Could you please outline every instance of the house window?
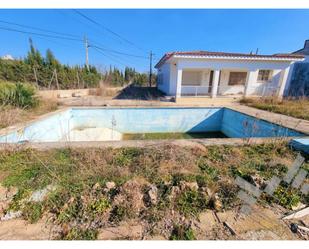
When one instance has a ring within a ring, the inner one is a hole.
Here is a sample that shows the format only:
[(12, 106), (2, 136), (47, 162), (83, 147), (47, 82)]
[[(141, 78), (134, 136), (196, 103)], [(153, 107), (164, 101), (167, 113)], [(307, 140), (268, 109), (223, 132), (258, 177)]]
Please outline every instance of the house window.
[(245, 85), (247, 77), (247, 72), (230, 72), (229, 78), (228, 85)]
[(272, 70), (259, 70), (258, 75), (258, 82), (267, 82), (271, 81), (272, 77)]

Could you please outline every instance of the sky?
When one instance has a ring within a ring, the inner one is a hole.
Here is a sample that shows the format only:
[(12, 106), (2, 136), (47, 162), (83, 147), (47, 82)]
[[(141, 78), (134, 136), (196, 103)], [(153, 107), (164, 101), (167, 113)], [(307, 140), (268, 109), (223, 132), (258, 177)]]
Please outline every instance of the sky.
[[(52, 50), (57, 58), (63, 63), (71, 65), (81, 65), (85, 63), (85, 46), (83, 40), (85, 35), (89, 41), (89, 63), (103, 69), (107, 69), (111, 65), (122, 69), (126, 66), (134, 67), (141, 72), (149, 72), (149, 54), (152, 50), (154, 54), (153, 65), (167, 52), (199, 50), (246, 53), (255, 52), (258, 47), (259, 54), (289, 53), (302, 48), (305, 40), (309, 38), (309, 10), (269, 10), (206, 9), (108, 9), (80, 9), (76, 11), (71, 9), (0, 9), (0, 56), (9, 54), (16, 58), (25, 57), (29, 48), (29, 38), (31, 37), (36, 48), (44, 54), (48, 48)], [(66, 35), (51, 33), (10, 24), (6, 22), (67, 34)], [(33, 34), (16, 32), (17, 31), (37, 33)], [(44, 36), (46, 35), (57, 36), (58, 38)]]

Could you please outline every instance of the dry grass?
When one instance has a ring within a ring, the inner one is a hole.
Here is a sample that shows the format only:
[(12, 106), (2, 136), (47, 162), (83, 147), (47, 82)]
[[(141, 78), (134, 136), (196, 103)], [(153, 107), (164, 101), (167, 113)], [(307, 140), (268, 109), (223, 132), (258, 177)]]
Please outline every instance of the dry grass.
[[(9, 208), (16, 210), (20, 207), (21, 200), (28, 198), (27, 193), (44, 187), (51, 184), (57, 187), (40, 206), (35, 206), (30, 203), (26, 204), (23, 210), (24, 218), (34, 222), (45, 213), (50, 214), (54, 223), (60, 225), (63, 229), (58, 237), (64, 239), (95, 239), (98, 229), (113, 226), (121, 222), (135, 220), (147, 227), (145, 233), (151, 234), (154, 229), (165, 229), (163, 233), (170, 234), (171, 226), (169, 220), (173, 220), (176, 225), (181, 225), (184, 219), (195, 223), (199, 213), (207, 210), (216, 208), (212, 203), (208, 189), (217, 195), (224, 210), (230, 209), (240, 206), (236, 195), (238, 190), (233, 180), (237, 176), (249, 180), (258, 175), (264, 181), (268, 180), (274, 175), (281, 177), (292, 163), (296, 155), (285, 143), (274, 143), (274, 144), (235, 146), (211, 146), (202, 148), (183, 147), (168, 145), (160, 147), (150, 148), (90, 149), (68, 149), (41, 151), (32, 150), (0, 151), (0, 176), (4, 171), (6, 174), (1, 181), (2, 185), (8, 187), (17, 187), (19, 191)], [(151, 186), (155, 186), (157, 190), (157, 202), (153, 204), (148, 201), (148, 192)], [(300, 198), (297, 192), (286, 195), (284, 206), (288, 206), (293, 197)], [(106, 182), (115, 181), (116, 188), (105, 191)], [(198, 190), (186, 187), (185, 183), (197, 182)]]
[(41, 100), (39, 104), (37, 106), (30, 109), (25, 109), (17, 107), (9, 106), (0, 106), (1, 119), (0, 120), (0, 129), (17, 124), (18, 123), (28, 121), (33, 119), (43, 114), (53, 111), (57, 110), (58, 106), (57, 102), (52, 100)]
[(309, 120), (309, 99), (289, 100), (278, 101), (277, 99), (273, 98), (245, 98), (240, 101), (240, 103), (253, 107), (264, 110), (272, 112), (286, 115), (302, 119)]

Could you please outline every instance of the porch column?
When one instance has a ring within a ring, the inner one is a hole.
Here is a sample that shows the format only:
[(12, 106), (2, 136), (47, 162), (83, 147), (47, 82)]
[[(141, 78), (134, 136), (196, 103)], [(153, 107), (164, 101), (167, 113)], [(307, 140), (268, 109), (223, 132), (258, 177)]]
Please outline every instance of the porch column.
[(253, 82), (254, 84), (257, 80), (257, 70), (249, 70), (247, 74), (247, 78), (244, 91), (244, 97), (248, 97), (250, 93), (250, 89)]
[(216, 98), (217, 95), (219, 82), (220, 70), (214, 70), (213, 78), (213, 82), (211, 92), (211, 96), (212, 98)]
[(287, 81), (288, 76), (289, 72), (289, 67), (287, 68), (282, 70), (280, 74), (279, 82), (278, 86), (277, 95), (278, 99), (280, 99), (280, 101), (283, 97), (283, 95)]
[(177, 68), (177, 72), (176, 87), (176, 99), (181, 97), (181, 93), (182, 77), (182, 71), (184, 70)]

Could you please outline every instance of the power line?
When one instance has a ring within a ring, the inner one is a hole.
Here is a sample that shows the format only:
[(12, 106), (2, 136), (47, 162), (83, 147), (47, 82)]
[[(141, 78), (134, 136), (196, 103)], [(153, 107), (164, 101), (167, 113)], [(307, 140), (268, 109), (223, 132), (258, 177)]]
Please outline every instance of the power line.
[(147, 59), (148, 61), (149, 57), (139, 55), (135, 55), (122, 52), (110, 49), (107, 49), (103, 48), (93, 45), (90, 44), (89, 47), (93, 47), (99, 49), (103, 51), (107, 51), (109, 52), (118, 54), (128, 56), (137, 58), (146, 59)]
[(102, 28), (115, 36), (129, 44), (137, 48), (138, 49), (143, 51), (142, 49), (132, 42), (125, 38), (119, 34), (113, 31), (100, 23), (99, 23), (86, 15), (79, 11), (75, 9), (73, 11), (90, 22)]
[(50, 35), (46, 34), (39, 33), (26, 31), (19, 30), (5, 27), (1, 27), (0, 25), (0, 29), (12, 32), (16, 32), (26, 34), (35, 35), (39, 36), (52, 38), (59, 39), (75, 41), (83, 42), (83, 40), (82, 39), (78, 39), (66, 37)]
[(93, 47), (95, 50), (108, 58), (109, 58), (120, 64), (124, 66), (128, 66), (127, 65), (112, 57), (107, 55), (108, 54), (104, 53), (100, 50), (95, 47)]
[(12, 22), (11, 22), (0, 20), (1, 23), (3, 23), (17, 26), (31, 29), (45, 32), (50, 33), (56, 34), (64, 36), (74, 37), (75, 38), (79, 38), (79, 36), (73, 34), (65, 33), (58, 32), (49, 30), (36, 27), (27, 25), (20, 24)]

